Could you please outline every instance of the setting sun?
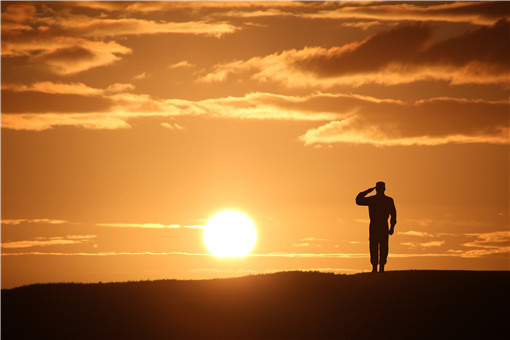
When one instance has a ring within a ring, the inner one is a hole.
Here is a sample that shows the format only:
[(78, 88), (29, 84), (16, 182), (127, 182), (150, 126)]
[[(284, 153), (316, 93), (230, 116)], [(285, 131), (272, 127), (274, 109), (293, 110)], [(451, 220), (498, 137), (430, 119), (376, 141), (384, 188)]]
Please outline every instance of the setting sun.
[(223, 211), (213, 216), (208, 222), (204, 230), (204, 241), (209, 251), (214, 255), (220, 257), (235, 257), (246, 256), (253, 248), (256, 242), (257, 234), (254, 223), (245, 214), (235, 211)]

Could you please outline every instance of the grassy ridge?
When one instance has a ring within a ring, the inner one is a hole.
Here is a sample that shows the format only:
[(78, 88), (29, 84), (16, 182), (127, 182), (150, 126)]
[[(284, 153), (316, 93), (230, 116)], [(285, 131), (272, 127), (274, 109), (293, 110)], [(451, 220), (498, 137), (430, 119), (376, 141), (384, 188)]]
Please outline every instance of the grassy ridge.
[(197, 281), (177, 281), (173, 280), (96, 284), (46, 284), (26, 286), (2, 291), (2, 339), (328, 339), (501, 339), (510, 337), (510, 331), (506, 325), (510, 317), (510, 272), (432, 271), (404, 271), (379, 274), (334, 275), (325, 273), (289, 272), (251, 276), (240, 278)]

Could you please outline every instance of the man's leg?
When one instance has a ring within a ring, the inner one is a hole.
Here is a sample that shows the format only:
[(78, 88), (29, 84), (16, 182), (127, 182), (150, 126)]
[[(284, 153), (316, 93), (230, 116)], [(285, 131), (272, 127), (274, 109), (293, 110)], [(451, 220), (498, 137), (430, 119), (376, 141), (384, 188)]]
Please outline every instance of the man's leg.
[(384, 267), (387, 261), (388, 253), (388, 235), (383, 236), (385, 237), (381, 237), (380, 244), (380, 259), (379, 261), (380, 265), (380, 272), (384, 272)]
[(373, 267), (373, 272), (375, 272), (377, 271), (378, 259), (378, 253), (379, 243), (374, 237), (370, 237), (369, 241), (370, 253), (370, 260)]

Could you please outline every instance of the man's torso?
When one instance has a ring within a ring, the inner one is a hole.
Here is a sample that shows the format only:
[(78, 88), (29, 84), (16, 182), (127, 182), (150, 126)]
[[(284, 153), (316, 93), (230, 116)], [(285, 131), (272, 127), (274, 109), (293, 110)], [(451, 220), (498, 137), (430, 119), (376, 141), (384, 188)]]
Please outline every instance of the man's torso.
[(387, 226), (388, 224), (388, 219), (394, 203), (392, 198), (384, 195), (376, 195), (367, 198), (369, 202), (368, 204), (369, 208), (369, 213), (371, 224)]

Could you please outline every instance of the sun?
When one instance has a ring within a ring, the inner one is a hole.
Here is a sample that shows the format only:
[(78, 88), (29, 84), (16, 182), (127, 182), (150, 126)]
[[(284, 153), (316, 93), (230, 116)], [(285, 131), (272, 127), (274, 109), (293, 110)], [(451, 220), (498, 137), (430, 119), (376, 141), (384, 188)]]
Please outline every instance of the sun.
[(214, 215), (208, 222), (204, 229), (204, 241), (209, 251), (214, 255), (218, 257), (239, 257), (248, 255), (255, 245), (257, 237), (257, 232), (254, 223), (247, 216), (242, 213), (237, 211), (230, 210), (220, 212)]

